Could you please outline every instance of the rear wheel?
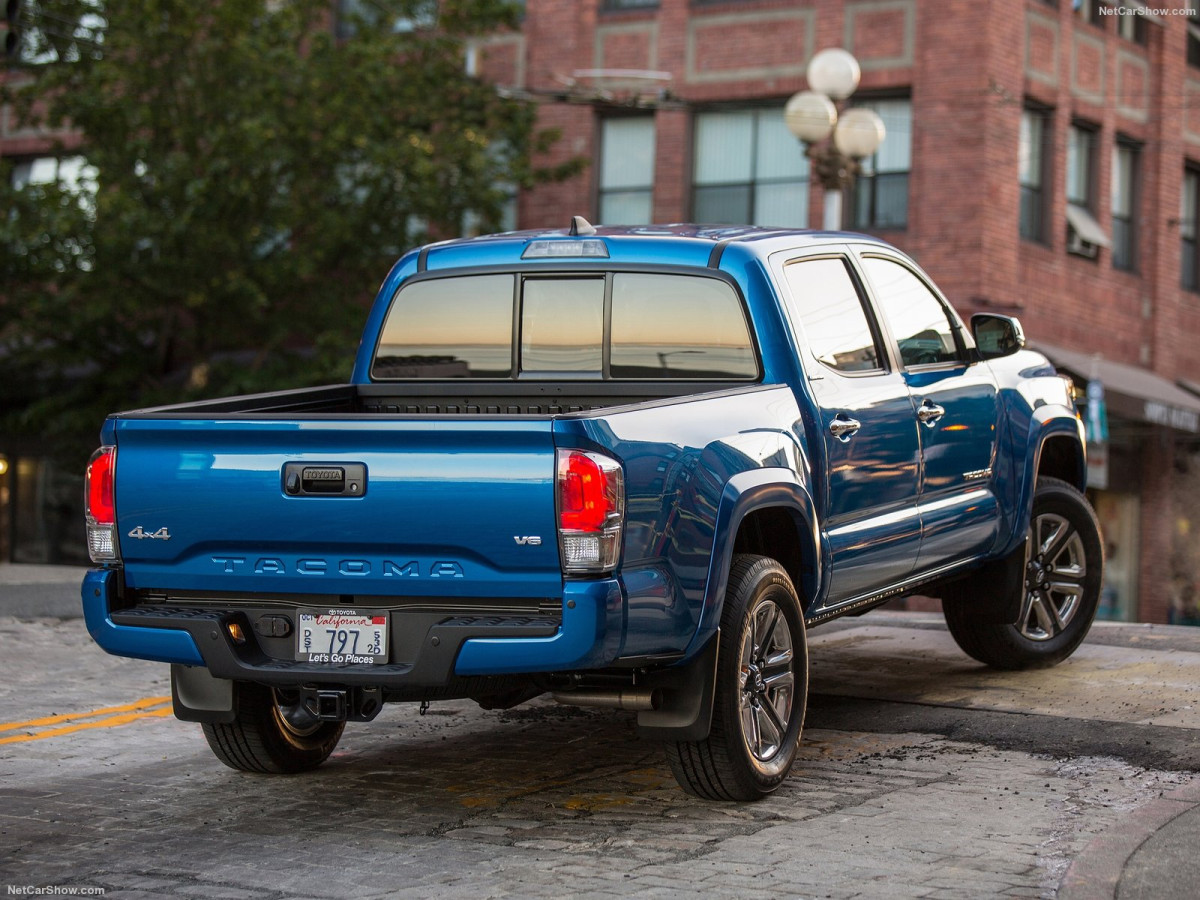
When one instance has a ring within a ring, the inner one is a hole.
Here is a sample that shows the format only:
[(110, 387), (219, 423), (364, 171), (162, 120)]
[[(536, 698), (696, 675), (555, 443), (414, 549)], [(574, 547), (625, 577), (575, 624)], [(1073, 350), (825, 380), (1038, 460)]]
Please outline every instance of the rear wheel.
[(788, 574), (774, 559), (740, 554), (734, 558), (721, 621), (712, 728), (706, 740), (668, 744), (667, 757), (678, 783), (691, 795), (711, 800), (757, 800), (773, 792), (788, 775), (796, 755), (805, 712), (808, 673), (805, 631), (801, 607)]
[(224, 764), (240, 771), (275, 774), (298, 773), (316, 768), (333, 752), (344, 730), (344, 722), (325, 722), (314, 717), (300, 704), (298, 694), (247, 682), (239, 682), (234, 685), (237, 692), (237, 716), (234, 722), (226, 724), (203, 724), (203, 730), (211, 750)]
[(1036, 489), (1027, 548), (1019, 616), (1014, 624), (997, 624), (979, 621), (972, 608), (972, 597), (967, 594), (946, 596), (943, 607), (947, 625), (956, 642), (968, 655), (994, 668), (1013, 670), (1053, 666), (1072, 654), (1087, 634), (1096, 613), (1101, 589), (1103, 566), (1103, 550), (1098, 522), (1085, 497), (1072, 485), (1054, 478), (1041, 478)]

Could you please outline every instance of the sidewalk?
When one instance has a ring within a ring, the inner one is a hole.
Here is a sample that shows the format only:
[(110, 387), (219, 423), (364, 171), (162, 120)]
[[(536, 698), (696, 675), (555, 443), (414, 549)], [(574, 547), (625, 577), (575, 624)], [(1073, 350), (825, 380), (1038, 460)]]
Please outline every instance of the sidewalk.
[[(1163, 727), (1163, 737), (1155, 743), (1153, 733), (1140, 738), (1151, 752), (1167, 740), (1166, 734), (1193, 733), (1196, 739), (1186, 741), (1183, 758), (1194, 772), (1200, 768), (1200, 627), (1096, 622), (1083, 648), (1061, 666), (1040, 672), (1004, 673), (980, 668), (966, 659), (949, 639), (940, 614), (880, 611), (855, 619), (844, 619), (813, 631), (808, 641), (816, 659), (812, 690), (841, 696), (896, 702), (916, 709), (975, 710), (1030, 714), (1033, 719), (1019, 728), (1034, 735), (1035, 721), (1057, 720), (1070, 729), (1094, 732), (1094, 725), (1118, 735), (1128, 726)], [(1120, 824), (1099, 835), (1072, 862), (1061, 881), (1056, 897), (1066, 900), (1194, 900), (1200, 878), (1200, 782), (1163, 795), (1125, 817)], [(846, 647), (844, 660), (834, 653), (819, 654), (821, 645)], [(847, 665), (874, 673), (867, 683)]]
[(0, 615), (21, 618), (78, 618), (82, 616), (80, 587), (86, 568), (73, 566), (56, 566), (0, 563)]
[(1200, 785), (1192, 785), (1166, 795), (1133, 813), (1121, 828), (1115, 828), (1097, 838), (1074, 860), (1060, 884), (1057, 896), (1060, 900), (1170, 900), (1190, 900), (1197, 896), (1197, 886), (1200, 881), (1200, 858), (1195, 850), (1200, 844)]

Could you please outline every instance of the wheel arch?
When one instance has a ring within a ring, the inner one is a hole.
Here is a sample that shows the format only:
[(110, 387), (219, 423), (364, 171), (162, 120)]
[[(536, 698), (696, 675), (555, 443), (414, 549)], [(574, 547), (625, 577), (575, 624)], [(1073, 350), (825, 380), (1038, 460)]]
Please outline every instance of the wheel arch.
[(745, 553), (766, 556), (777, 560), (789, 574), (805, 607), (816, 599), (821, 579), (822, 553), (815, 506), (809, 491), (792, 470), (780, 468), (763, 468), (736, 474), (726, 483), (717, 512), (713, 547), (700, 620), (688, 654), (704, 645), (718, 630), (724, 596), (735, 553)]
[(1045, 476), (1055, 477), (1083, 491), (1086, 486), (1086, 462), (1083, 445), (1074, 435), (1058, 432), (1045, 436), (1038, 448), (1035, 479)]
[(1064, 408), (1044, 407), (1035, 413), (1031, 421), (1020, 490), (1013, 516), (1013, 526), (1007, 542), (999, 555), (1006, 556), (1022, 543), (1030, 525), (1034, 494), (1039, 477), (1054, 477), (1066, 482), (1082, 492), (1086, 486), (1086, 466), (1085, 435), (1082, 421)]

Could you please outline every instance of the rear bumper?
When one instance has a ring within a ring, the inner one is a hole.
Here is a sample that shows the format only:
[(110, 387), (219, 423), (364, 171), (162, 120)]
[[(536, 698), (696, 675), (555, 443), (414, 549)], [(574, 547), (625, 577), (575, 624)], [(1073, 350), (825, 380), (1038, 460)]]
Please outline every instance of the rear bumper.
[[(82, 584), (83, 609), (90, 634), (103, 649), (115, 655), (207, 668), (216, 677), (281, 685), (298, 685), (316, 681), (391, 687), (439, 687), (459, 677), (588, 670), (611, 665), (621, 650), (624, 597), (616, 579), (565, 582), (561, 620), (548, 628), (546, 623), (517, 618), (445, 616), (430, 626), (411, 659), (380, 665), (324, 666), (267, 655), (240, 610), (161, 606), (122, 609), (118, 601), (119, 579), (113, 570), (91, 570)], [(231, 639), (227, 626), (233, 622), (240, 623), (251, 638), (240, 646)]]

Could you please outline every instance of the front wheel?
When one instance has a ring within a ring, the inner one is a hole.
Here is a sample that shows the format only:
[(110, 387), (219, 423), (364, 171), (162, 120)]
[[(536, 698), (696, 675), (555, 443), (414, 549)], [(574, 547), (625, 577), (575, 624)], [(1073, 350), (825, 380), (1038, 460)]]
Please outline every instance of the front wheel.
[(1100, 595), (1104, 560), (1099, 524), (1085, 497), (1075, 487), (1058, 479), (1043, 477), (1037, 483), (1026, 550), (1018, 620), (1012, 624), (997, 624), (979, 621), (972, 611), (972, 598), (966, 590), (944, 598), (943, 609), (949, 631), (964, 652), (993, 668), (1011, 670), (1050, 667), (1069, 657), (1084, 639), (1096, 614)]
[(772, 558), (738, 554), (733, 562), (721, 620), (712, 728), (705, 740), (668, 744), (667, 758), (682, 789), (697, 797), (714, 800), (757, 800), (773, 792), (789, 774), (797, 751), (806, 706), (808, 675), (806, 638), (802, 610), (788, 573)]
[(274, 774), (293, 774), (317, 768), (332, 753), (344, 730), (344, 722), (328, 722), (317, 719), (304, 709), (296, 692), (279, 691), (255, 683), (237, 682), (234, 686), (237, 693), (237, 716), (231, 724), (203, 724), (204, 734), (211, 749), (221, 762), (240, 771)]

